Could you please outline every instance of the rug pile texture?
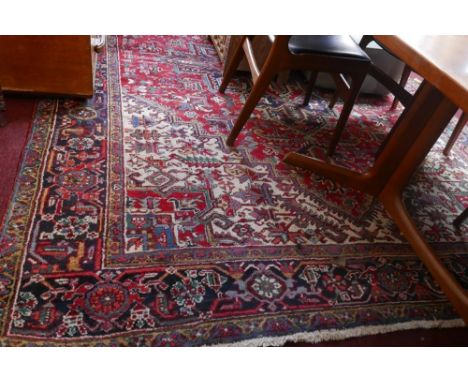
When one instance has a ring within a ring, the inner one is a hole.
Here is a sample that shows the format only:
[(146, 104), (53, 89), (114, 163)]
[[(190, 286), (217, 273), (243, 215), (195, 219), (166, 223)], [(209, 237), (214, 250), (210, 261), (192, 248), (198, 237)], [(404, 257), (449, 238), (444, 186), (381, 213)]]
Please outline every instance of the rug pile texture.
[[(235, 149), (226, 148), (225, 140), (251, 88), (248, 76), (237, 76), (223, 96), (217, 90), (222, 78), (222, 66), (210, 41), (205, 36), (111, 36), (97, 61), (95, 95), (91, 100), (47, 99), (38, 102), (32, 128), (8, 212), (3, 221), (0, 243), (0, 345), (106, 345), (191, 346), (224, 344), (251, 345), (279, 345), (288, 340), (320, 341), (403, 329), (462, 326), (462, 322), (438, 286), (376, 199), (336, 184), (327, 179), (283, 164), (282, 158), (293, 149), (323, 158), (341, 107), (327, 108), (327, 93), (315, 92), (309, 107), (301, 106), (305, 83), (301, 75), (293, 73), (287, 85), (273, 84), (244, 128)], [(452, 220), (468, 204), (467, 133), (461, 137), (449, 158), (441, 153), (451, 126), (422, 165), (405, 194), (406, 203), (422, 232), (455, 276), (468, 287), (468, 261), (466, 237), (453, 229)], [(333, 160), (358, 171), (366, 168), (400, 111), (389, 112), (391, 98), (360, 97)]]

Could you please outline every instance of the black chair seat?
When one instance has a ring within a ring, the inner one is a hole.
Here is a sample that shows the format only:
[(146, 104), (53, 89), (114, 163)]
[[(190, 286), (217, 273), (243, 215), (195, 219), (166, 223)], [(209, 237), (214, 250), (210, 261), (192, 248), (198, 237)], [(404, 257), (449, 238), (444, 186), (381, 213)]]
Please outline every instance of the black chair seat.
[(368, 56), (350, 36), (334, 35), (328, 35), (324, 36), (320, 35), (315, 36), (301, 35), (297, 35), (290, 38), (288, 47), (292, 54), (319, 54), (342, 57), (347, 57), (359, 60), (370, 61)]

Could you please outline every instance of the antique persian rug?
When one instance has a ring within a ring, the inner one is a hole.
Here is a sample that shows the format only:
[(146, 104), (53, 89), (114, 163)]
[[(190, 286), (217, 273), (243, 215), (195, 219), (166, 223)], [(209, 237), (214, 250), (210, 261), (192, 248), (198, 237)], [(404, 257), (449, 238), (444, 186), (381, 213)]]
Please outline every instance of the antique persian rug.
[[(4, 345), (160, 345), (190, 346), (224, 344), (250, 345), (281, 344), (288, 340), (320, 341), (403, 329), (462, 326), (462, 322), (438, 286), (376, 200), (308, 172), (285, 165), (281, 160), (288, 151), (297, 150), (322, 158), (337, 119), (340, 104), (335, 111), (327, 109), (327, 94), (316, 92), (310, 106), (301, 107), (305, 84), (300, 74), (293, 74), (286, 85), (273, 84), (242, 132), (235, 149), (227, 148), (224, 141), (244, 102), (250, 88), (248, 77), (238, 76), (223, 96), (217, 90), (222, 78), (222, 68), (212, 43), (203, 36), (125, 37), (109, 37), (97, 64), (95, 97), (89, 100), (49, 99), (38, 102), (31, 133), (8, 212), (3, 221), (0, 245), (0, 343)], [(450, 128), (422, 165), (405, 194), (407, 205), (421, 230), (456, 277), (468, 288), (468, 261), (466, 237), (453, 229), (452, 220), (468, 204), (467, 134), (461, 137), (449, 158), (441, 153)], [(400, 112), (389, 112), (390, 98), (360, 97), (333, 160), (360, 171), (370, 164), (377, 148)]]

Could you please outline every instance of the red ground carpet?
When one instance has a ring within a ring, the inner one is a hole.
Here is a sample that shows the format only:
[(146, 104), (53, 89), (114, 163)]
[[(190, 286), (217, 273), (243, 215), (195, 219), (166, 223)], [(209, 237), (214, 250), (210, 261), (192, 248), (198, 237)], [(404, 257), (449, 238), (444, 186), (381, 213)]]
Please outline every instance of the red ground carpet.
[[(245, 128), (234, 151), (224, 146), (224, 139), (244, 101), (250, 83), (243, 77), (230, 86), (225, 96), (216, 93), (222, 71), (214, 49), (205, 37), (148, 37), (109, 37), (106, 51), (100, 55), (96, 77), (96, 96), (89, 101), (42, 99), (36, 103), (30, 136), (2, 229), (0, 260), (0, 303), (1, 343), (9, 345), (149, 345), (278, 344), (301, 341), (320, 342), (407, 329), (460, 327), (462, 323), (450, 304), (377, 201), (314, 175), (288, 167), (280, 160), (289, 150), (300, 150), (322, 157), (338, 114), (327, 109), (323, 94), (318, 93), (308, 108), (299, 107), (304, 87), (299, 77), (285, 86), (273, 86)], [(458, 279), (468, 286), (468, 266), (466, 238), (452, 228), (451, 221), (466, 205), (466, 134), (448, 159), (442, 155), (443, 140), (436, 145), (406, 193), (406, 201), (420, 228)], [(334, 160), (358, 170), (366, 167), (398, 113), (388, 113), (389, 99), (362, 98), (353, 113)], [(2, 137), (16, 137), (16, 153), (22, 147), (34, 101), (6, 99), (11, 114), (19, 112)], [(414, 344), (440, 344), (431, 338), (453, 339), (448, 344), (467, 344), (464, 329), (407, 331)], [(11, 180), (17, 167), (18, 155), (6, 154)], [(397, 341), (405, 334), (389, 334), (385, 337), (368, 337), (368, 341)], [(6, 184), (1, 194), (3, 202), (13, 185)]]
[(36, 100), (32, 98), (21, 98), (9, 96), (7, 99), (7, 111), (4, 113), (9, 123), (0, 129), (0, 171), (2, 175), (2, 183), (0, 187), (0, 222), (5, 214), (19, 168), (21, 156), (23, 149), (26, 144), (27, 136), (30, 130)]

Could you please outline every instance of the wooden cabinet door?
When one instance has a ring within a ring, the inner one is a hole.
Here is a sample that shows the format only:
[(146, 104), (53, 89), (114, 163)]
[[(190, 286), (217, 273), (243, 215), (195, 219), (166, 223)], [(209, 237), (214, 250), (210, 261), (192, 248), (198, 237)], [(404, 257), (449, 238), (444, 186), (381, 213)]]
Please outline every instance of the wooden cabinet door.
[(90, 36), (0, 36), (0, 81), (4, 91), (9, 91), (29, 93), (69, 95), (83, 97), (89, 97), (93, 95), (94, 76), (93, 63), (93, 52)]

